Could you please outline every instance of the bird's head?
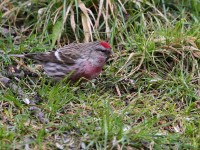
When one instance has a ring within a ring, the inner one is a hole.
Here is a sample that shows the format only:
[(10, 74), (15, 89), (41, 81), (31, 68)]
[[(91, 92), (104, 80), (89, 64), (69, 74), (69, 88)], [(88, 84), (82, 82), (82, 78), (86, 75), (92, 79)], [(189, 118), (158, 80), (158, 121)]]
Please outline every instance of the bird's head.
[(83, 56), (85, 57), (96, 66), (103, 66), (108, 59), (110, 58), (113, 53), (112, 48), (107, 42), (103, 41), (94, 41), (96, 42), (84, 43), (84, 48), (81, 49), (85, 51), (82, 51), (82, 54), (86, 54)]
[(107, 57), (105, 58), (108, 59), (113, 53), (112, 48), (107, 42), (103, 41), (98, 41), (95, 47), (94, 46), (94, 51), (100, 55)]

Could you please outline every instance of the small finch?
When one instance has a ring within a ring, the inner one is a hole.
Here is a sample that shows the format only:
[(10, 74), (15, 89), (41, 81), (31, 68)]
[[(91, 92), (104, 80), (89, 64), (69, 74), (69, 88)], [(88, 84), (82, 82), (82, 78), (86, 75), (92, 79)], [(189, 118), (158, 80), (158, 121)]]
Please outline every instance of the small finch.
[(75, 82), (82, 78), (84, 78), (90, 80), (96, 78), (101, 72), (103, 67), (107, 60), (112, 54), (113, 52), (111, 47), (107, 42), (101, 41), (97, 41), (95, 42), (85, 43), (81, 43), (77, 44), (73, 43), (60, 48), (55, 51), (44, 52), (40, 53), (25, 54), (19, 55), (11, 55), (11, 56), (27, 58), (33, 59), (43, 66), (43, 68), (47, 75), (51, 77), (56, 80), (60, 80), (68, 76), (68, 80)]

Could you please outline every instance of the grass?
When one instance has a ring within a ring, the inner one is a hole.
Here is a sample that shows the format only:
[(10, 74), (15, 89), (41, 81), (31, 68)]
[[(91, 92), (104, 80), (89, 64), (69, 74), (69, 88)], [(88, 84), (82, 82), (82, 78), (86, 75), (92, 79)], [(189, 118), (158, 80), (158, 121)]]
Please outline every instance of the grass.
[[(40, 108), (49, 122), (44, 124), (34, 115), (26, 101), (10, 88), (0, 84), (0, 141), (1, 149), (91, 149), (200, 149), (200, 119), (199, 115), (200, 104), (199, 99), (200, 93), (199, 66), (200, 50), (199, 8), (200, 3), (196, 0), (179, 2), (175, 0), (171, 1), (141, 1), (135, 2), (129, 1), (125, 3), (105, 1), (102, 5), (95, 1), (73, 1), (69, 2), (55, 1), (33, 1), (21, 2), (13, 1), (3, 1), (0, 5), (0, 11), (1, 29), (8, 29), (8, 33), (0, 31), (0, 57), (1, 75), (8, 76), (9, 68), (20, 66), (7, 54), (15, 54), (46, 51), (74, 41), (89, 41), (99, 39), (109, 40), (115, 53), (113, 58), (108, 62), (99, 78), (83, 84), (53, 83), (30, 61), (23, 62), (39, 73), (41, 77), (24, 76), (18, 79), (10, 77), (13, 83), (17, 84), (24, 92), (23, 96), (36, 101), (36, 106)], [(19, 71), (25, 74), (25, 69), (20, 67)], [(97, 8), (103, 7), (102, 12)], [(11, 75), (17, 73), (11, 71)], [(90, 11), (86, 11), (86, 6)]]

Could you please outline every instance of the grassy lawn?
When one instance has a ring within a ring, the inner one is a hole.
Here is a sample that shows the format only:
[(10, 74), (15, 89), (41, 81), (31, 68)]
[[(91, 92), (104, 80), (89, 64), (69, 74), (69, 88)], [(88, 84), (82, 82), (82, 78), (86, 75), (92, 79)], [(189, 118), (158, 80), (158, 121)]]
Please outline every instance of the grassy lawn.
[[(95, 149), (131, 150), (142, 149), (174, 149), (178, 150), (189, 149), (200, 149), (200, 60), (200, 0), (170, 0), (130, 1), (120, 0), (116, 1), (106, 0), (95, 1), (85, 0), (64, 1), (58, 0), (31, 0), (27, 1), (3, 0), (0, 3), (0, 79), (5, 77), (10, 80), (8, 84), (0, 83), (0, 149)], [(48, 51), (73, 42), (85, 42), (102, 39), (109, 42), (115, 54), (107, 63), (101, 75), (96, 79), (86, 83), (76, 84), (70, 84), (65, 81), (56, 83), (46, 76), (40, 67), (32, 61), (9, 57), (9, 54), (16, 54)]]

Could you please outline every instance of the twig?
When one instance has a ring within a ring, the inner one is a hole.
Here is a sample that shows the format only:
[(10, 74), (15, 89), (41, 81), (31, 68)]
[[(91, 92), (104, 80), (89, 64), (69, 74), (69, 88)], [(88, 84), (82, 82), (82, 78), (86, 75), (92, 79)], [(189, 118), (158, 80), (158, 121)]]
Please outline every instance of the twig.
[(12, 58), (15, 62), (21, 66), (22, 66), (26, 69), (33, 73), (36, 73), (37, 74), (34, 70), (27, 66), (22, 62), (16, 59), (17, 58)]

